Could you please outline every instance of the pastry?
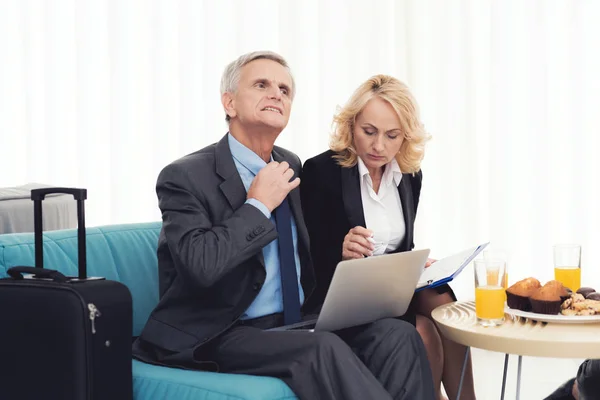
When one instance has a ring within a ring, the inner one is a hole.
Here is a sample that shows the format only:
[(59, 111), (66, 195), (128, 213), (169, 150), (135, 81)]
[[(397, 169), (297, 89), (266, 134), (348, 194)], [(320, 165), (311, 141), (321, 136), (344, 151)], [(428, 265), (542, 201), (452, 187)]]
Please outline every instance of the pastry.
[(586, 300), (587, 299), (593, 300), (600, 301), (600, 293), (594, 292), (592, 292), (586, 296)]
[(506, 291), (507, 299), (507, 303), (510, 308), (517, 309), (524, 311), (530, 311), (531, 309), (530, 297), (532, 293), (540, 288), (541, 286), (540, 282), (534, 278), (528, 278), (517, 282), (511, 286)]
[(561, 303), (570, 298), (571, 295), (564, 285), (559, 281), (555, 280), (551, 280), (546, 283), (543, 287), (548, 287), (553, 288), (560, 297), (561, 299)]
[(582, 287), (577, 290), (577, 293), (581, 294), (585, 297), (586, 297), (591, 293), (597, 292), (595, 290), (595, 289), (588, 287)]
[(545, 286), (537, 290), (531, 295), (530, 300), (532, 311), (535, 313), (552, 315), (557, 314), (561, 311), (561, 305), (563, 302), (560, 293), (562, 289), (554, 285), (548, 285), (550, 286)]
[(577, 293), (570, 296), (571, 297), (562, 303), (561, 307), (561, 314), (568, 316), (581, 316), (600, 315), (600, 301), (591, 299), (584, 298), (582, 294)]

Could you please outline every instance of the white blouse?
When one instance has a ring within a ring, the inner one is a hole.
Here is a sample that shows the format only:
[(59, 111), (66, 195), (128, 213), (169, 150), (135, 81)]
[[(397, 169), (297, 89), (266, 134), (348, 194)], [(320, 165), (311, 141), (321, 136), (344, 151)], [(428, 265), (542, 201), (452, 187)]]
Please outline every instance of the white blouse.
[(358, 168), (360, 180), (361, 195), (366, 228), (372, 230), (374, 234), (375, 248), (372, 255), (380, 255), (395, 250), (404, 238), (406, 230), (402, 206), (400, 199), (398, 188), (402, 178), (402, 173), (396, 160), (392, 159), (385, 167), (378, 193), (374, 191), (371, 177), (363, 161), (358, 157)]

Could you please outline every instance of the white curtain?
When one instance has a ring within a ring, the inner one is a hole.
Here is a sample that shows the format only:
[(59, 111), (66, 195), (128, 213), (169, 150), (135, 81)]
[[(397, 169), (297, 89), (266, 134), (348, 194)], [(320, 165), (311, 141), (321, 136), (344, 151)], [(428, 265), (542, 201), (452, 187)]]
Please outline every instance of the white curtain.
[[(552, 243), (571, 242), (583, 244), (583, 281), (600, 288), (600, 257), (598, 136), (600, 93), (600, 1), (519, 0), (289, 1), (110, 0), (106, 1), (47, 0), (0, 0), (0, 187), (34, 182), (85, 187), (89, 190), (87, 221), (92, 225), (160, 220), (154, 186), (159, 170), (173, 160), (218, 140), (227, 131), (219, 95), (219, 79), (225, 65), (242, 53), (264, 48), (280, 52), (291, 64), (299, 87), (290, 123), (277, 144), (293, 150), (304, 160), (327, 149), (332, 115), (360, 83), (375, 73), (390, 73), (408, 83), (418, 99), (426, 127), (432, 135), (423, 165), (424, 183), (417, 223), (416, 247), (431, 247), (433, 257), (440, 257), (487, 240), (510, 252), (510, 281), (532, 275), (542, 280), (552, 279)], [(472, 297), (472, 272), (467, 271), (454, 283), (458, 294)]]

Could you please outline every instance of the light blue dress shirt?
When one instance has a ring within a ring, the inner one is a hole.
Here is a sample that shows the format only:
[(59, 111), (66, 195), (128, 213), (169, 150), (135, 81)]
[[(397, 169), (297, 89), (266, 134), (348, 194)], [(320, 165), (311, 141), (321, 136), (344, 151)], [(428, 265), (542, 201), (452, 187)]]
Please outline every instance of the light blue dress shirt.
[[(275, 239), (262, 249), (266, 270), (266, 278), (261, 290), (253, 302), (242, 316), (241, 319), (255, 318), (275, 313), (283, 312), (283, 303), (281, 283), (278, 239)], [(228, 141), (234, 162), (247, 192), (254, 178), (261, 169), (267, 165), (259, 156), (235, 139), (232, 135), (228, 133)], [(300, 300), (301, 305), (304, 301), (304, 293), (300, 282), (301, 266), (298, 251), (297, 230), (295, 220), (292, 214), (291, 223), (293, 241)], [(275, 220), (265, 205), (256, 199), (249, 199), (245, 202), (256, 207), (275, 224)]]

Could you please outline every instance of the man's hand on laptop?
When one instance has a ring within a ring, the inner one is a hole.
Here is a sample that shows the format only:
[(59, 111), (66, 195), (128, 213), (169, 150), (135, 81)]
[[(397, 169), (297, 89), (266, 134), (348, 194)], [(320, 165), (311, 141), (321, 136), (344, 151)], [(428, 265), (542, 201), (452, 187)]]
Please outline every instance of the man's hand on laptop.
[(436, 259), (428, 258), (425, 264), (425, 268), (427, 268), (431, 266), (431, 265), (437, 261)]
[(375, 242), (373, 239), (373, 232), (370, 230), (360, 226), (356, 226), (350, 230), (344, 239), (342, 251), (342, 260), (357, 259), (373, 255), (373, 251), (375, 248)]
[(300, 183), (300, 178), (296, 178), (290, 182), (294, 174), (294, 170), (290, 168), (287, 162), (280, 162), (273, 161), (260, 170), (252, 182), (247, 194), (248, 199), (253, 198), (259, 201), (266, 206), (270, 213), (281, 204), (291, 190), (295, 189)]

